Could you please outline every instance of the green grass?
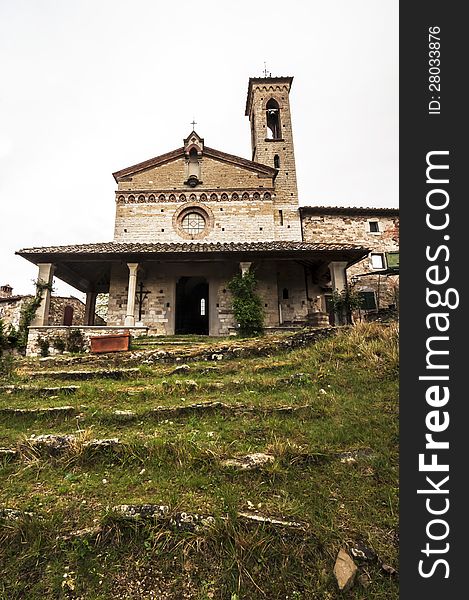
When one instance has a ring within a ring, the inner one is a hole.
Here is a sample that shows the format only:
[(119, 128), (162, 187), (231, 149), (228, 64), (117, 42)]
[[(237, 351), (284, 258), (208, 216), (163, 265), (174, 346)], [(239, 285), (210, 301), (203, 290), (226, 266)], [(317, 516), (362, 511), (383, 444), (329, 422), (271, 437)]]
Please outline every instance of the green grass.
[[(173, 374), (175, 364), (141, 365), (139, 375), (128, 380), (100, 379), (73, 383), (81, 386), (75, 395), (58, 394), (53, 400), (25, 390), (14, 394), (0, 393), (0, 407), (76, 406), (80, 418), (53, 418), (42, 416), (0, 416), (0, 446), (20, 449), (20, 459), (0, 464), (1, 479), (0, 506), (32, 513), (13, 521), (0, 522), (0, 599), (79, 598), (181, 598), (233, 600), (328, 599), (342, 598), (390, 600), (398, 597), (398, 582), (380, 569), (379, 561), (359, 564), (361, 578), (347, 594), (339, 593), (332, 571), (337, 550), (361, 539), (386, 563), (397, 566), (398, 478), (398, 343), (396, 327), (373, 324), (360, 326), (306, 348), (276, 353), (274, 343), (269, 356), (208, 362), (190, 362), (190, 371)], [(160, 523), (124, 523), (109, 512), (113, 505), (149, 503), (169, 505), (171, 510), (215, 515), (215, 527), (203, 532), (180, 532)], [(157, 406), (180, 406), (213, 400), (265, 409), (252, 413), (214, 412), (157, 419), (149, 413)], [(59, 457), (39, 456), (28, 449), (27, 437), (44, 433), (74, 433), (78, 444)], [(240, 523), (236, 512), (254, 508), (266, 516), (298, 520), (308, 525), (304, 532)], [(276, 458), (273, 463), (255, 471), (239, 472), (222, 467), (220, 460), (251, 452), (268, 452)], [(27, 369), (58, 370), (29, 359), (18, 365), (16, 382), (45, 386), (67, 384), (36, 375), (33, 382), (26, 374)], [(124, 445), (118, 452), (88, 453), (82, 444), (86, 439), (118, 437)], [(100, 538), (63, 541), (56, 536), (98, 524), (102, 526)], [(268, 411), (269, 407), (309, 405), (310, 410), (285, 416)], [(352, 463), (341, 462), (338, 452), (369, 448)], [(137, 419), (121, 423), (112, 412), (118, 409), (137, 412)], [(213, 340), (189, 340), (190, 344), (213, 346)], [(224, 340), (215, 343), (243, 345), (240, 340)], [(83, 367), (94, 367), (88, 356)]]

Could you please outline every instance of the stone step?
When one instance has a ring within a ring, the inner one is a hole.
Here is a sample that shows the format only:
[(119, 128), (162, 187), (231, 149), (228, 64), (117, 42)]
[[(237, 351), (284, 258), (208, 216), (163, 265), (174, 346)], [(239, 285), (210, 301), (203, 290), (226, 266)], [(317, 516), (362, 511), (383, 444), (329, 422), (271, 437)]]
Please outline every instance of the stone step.
[(18, 393), (23, 392), (32, 392), (36, 394), (41, 395), (55, 396), (61, 393), (66, 394), (74, 394), (81, 387), (76, 385), (68, 386), (46, 387), (41, 387), (21, 384), (17, 385), (6, 385), (0, 386), (0, 392), (4, 392), (8, 394)]
[(30, 451), (33, 455), (48, 456), (59, 456), (74, 450), (81, 451), (79, 450), (88, 451), (92, 453), (96, 451), (108, 451), (119, 452), (126, 446), (117, 438), (82, 440), (76, 436), (71, 434), (44, 434), (40, 435), (33, 435), (25, 441), (19, 443), (18, 449), (21, 453), (27, 455)]
[(75, 416), (79, 414), (79, 410), (72, 406), (60, 406), (58, 407), (23, 408), (6, 407), (0, 408), (0, 415), (17, 417), (18, 416), (35, 416), (56, 417), (60, 416), (67, 417)]
[(59, 380), (65, 379), (72, 380), (82, 380), (80, 381), (95, 379), (111, 379), (118, 380), (140, 375), (140, 370), (135, 367), (131, 368), (104, 369), (88, 370), (71, 370), (41, 371), (30, 371), (27, 376)]
[(200, 403), (168, 407), (164, 406), (159, 406), (152, 409), (148, 412), (144, 413), (143, 417), (149, 416), (160, 419), (190, 416), (197, 414), (206, 414), (216, 412), (230, 414), (241, 414), (245, 413), (256, 414), (299, 415), (317, 412), (317, 408), (311, 405), (289, 406), (257, 406), (238, 404), (231, 405), (218, 401), (209, 401)]

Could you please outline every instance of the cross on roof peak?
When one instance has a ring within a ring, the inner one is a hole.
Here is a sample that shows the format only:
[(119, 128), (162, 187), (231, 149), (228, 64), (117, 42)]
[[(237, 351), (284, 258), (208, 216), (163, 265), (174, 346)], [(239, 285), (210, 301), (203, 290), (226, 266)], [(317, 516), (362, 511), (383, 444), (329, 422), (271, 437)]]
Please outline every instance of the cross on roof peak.
[(194, 129), (195, 131), (195, 124), (197, 124), (197, 121), (196, 123), (194, 119), (191, 123), (193, 131)]

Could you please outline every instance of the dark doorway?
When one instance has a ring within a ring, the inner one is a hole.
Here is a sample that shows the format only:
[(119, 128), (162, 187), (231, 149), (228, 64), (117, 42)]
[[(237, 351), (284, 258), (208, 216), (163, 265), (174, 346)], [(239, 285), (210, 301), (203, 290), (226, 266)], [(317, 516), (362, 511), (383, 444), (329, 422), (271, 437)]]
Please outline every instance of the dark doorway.
[(176, 319), (175, 334), (197, 334), (208, 335), (209, 331), (209, 311), (208, 298), (209, 285), (205, 278), (199, 277), (181, 277), (178, 281), (176, 287)]
[(72, 306), (70, 305), (66, 305), (64, 310), (63, 325), (67, 326), (71, 326), (73, 322), (73, 314), (74, 310)]

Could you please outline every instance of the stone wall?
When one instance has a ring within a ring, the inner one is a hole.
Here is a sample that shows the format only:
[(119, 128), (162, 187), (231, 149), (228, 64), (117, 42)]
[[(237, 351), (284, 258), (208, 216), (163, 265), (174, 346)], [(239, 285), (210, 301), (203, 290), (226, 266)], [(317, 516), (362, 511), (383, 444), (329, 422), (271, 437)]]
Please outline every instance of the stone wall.
[[(196, 201), (180, 202), (162, 202), (135, 204), (117, 204), (114, 239), (119, 242), (131, 242), (152, 243), (157, 242), (168, 243), (192, 241), (200, 241), (208, 243), (219, 242), (270, 241), (275, 239), (274, 206), (271, 198), (256, 200), (252, 199), (254, 194), (251, 194), (251, 199), (244, 201), (212, 201), (208, 198), (203, 202)], [(178, 215), (190, 207), (201, 208), (208, 217), (208, 225), (206, 234), (192, 238), (181, 234), (178, 228)], [(284, 216), (284, 234), (281, 239), (289, 240), (293, 239), (293, 231), (287, 222), (296, 216), (285, 211)]]
[[(342, 209), (339, 214), (317, 214), (319, 210), (313, 209), (313, 214), (308, 214), (308, 207), (303, 207), (302, 212), (302, 219), (304, 240), (308, 242), (341, 243), (348, 243), (369, 248), (370, 252), (369, 256), (347, 270), (348, 281), (353, 285), (356, 291), (365, 292), (369, 291), (374, 292), (377, 304), (383, 309), (391, 305), (398, 305), (399, 277), (395, 275), (381, 275), (377, 272), (387, 268), (385, 255), (383, 269), (374, 269), (371, 260), (371, 254), (380, 254), (384, 255), (389, 252), (399, 252), (399, 217), (396, 211), (391, 211), (386, 215), (386, 210), (380, 211), (380, 209), (372, 210), (367, 214), (344, 214), (347, 209)], [(370, 222), (377, 223), (378, 231), (374, 232), (370, 231)]]
[(85, 343), (84, 351), (89, 352), (90, 344), (90, 338), (94, 336), (129, 333), (133, 337), (139, 337), (147, 335), (149, 328), (141, 327), (106, 327), (84, 326), (79, 327), (55, 326), (45, 326), (41, 327), (29, 327), (28, 341), (26, 351), (26, 356), (40, 356), (40, 349), (37, 342), (40, 338), (49, 340), (50, 346), (49, 353), (52, 355), (60, 353), (53, 348), (53, 339), (59, 337), (65, 341), (70, 330), (78, 330), (82, 332)]
[[(73, 309), (73, 318), (72, 325), (84, 325), (85, 307), (83, 302), (77, 298), (73, 297), (65, 297), (51, 296), (49, 323), (51, 325), (63, 325), (65, 307), (70, 305)], [(30, 300), (33, 296), (30, 295), (26, 296), (17, 296), (0, 299), (0, 317), (6, 325), (11, 325), (18, 329), (21, 314), (21, 310), (25, 302)], [(104, 325), (105, 321), (96, 315), (95, 318), (95, 325)]]
[[(228, 335), (236, 324), (234, 320), (232, 308), (232, 297), (228, 289), (228, 283), (239, 270), (239, 262), (226, 260), (191, 263), (141, 263), (137, 278), (138, 286), (142, 281), (145, 291), (149, 292), (142, 305), (142, 315), (141, 324), (150, 328), (150, 334), (161, 335), (173, 335), (175, 330), (176, 284), (180, 277), (204, 277), (209, 285), (209, 334), (215, 336)], [(305, 293), (305, 277), (303, 268), (294, 261), (266, 261), (255, 261), (251, 267), (255, 272), (258, 282), (257, 291), (262, 301), (266, 327), (277, 327), (280, 323), (279, 302), (282, 303), (284, 322), (302, 322), (306, 320), (309, 306)], [(117, 263), (113, 265), (108, 313), (108, 325), (122, 326), (126, 315), (128, 278), (129, 272), (126, 265)], [(289, 298), (283, 301), (282, 293), (287, 286)], [(136, 303), (135, 318), (138, 324), (139, 310), (138, 303)], [(312, 286), (309, 293), (321, 293)]]

